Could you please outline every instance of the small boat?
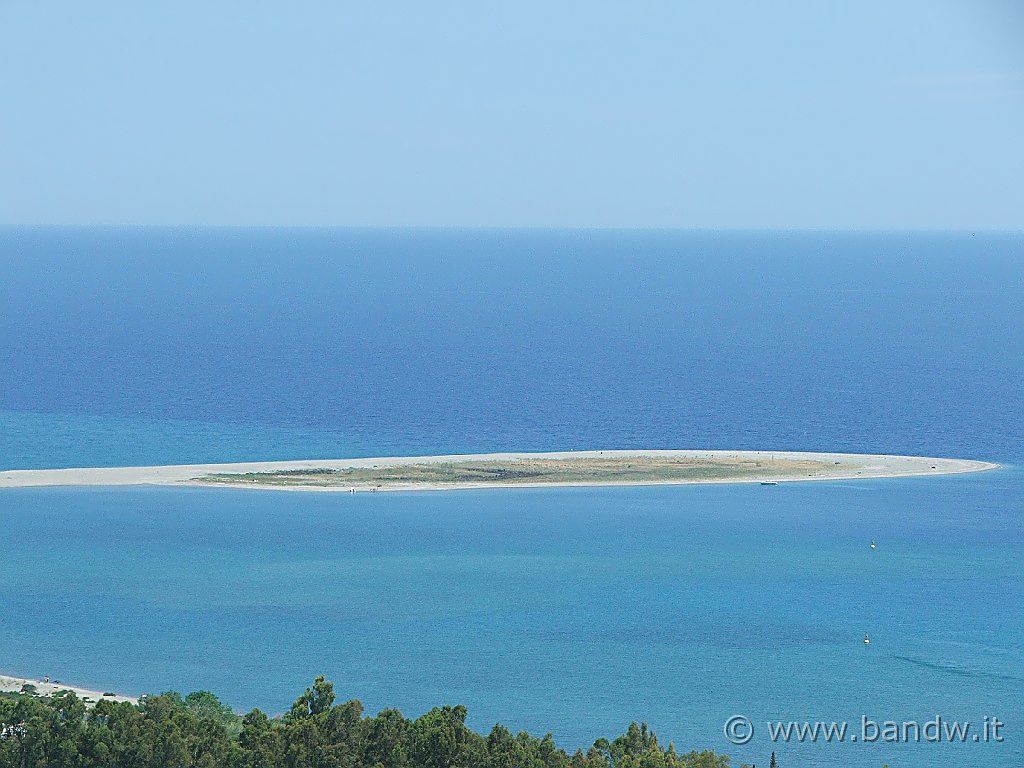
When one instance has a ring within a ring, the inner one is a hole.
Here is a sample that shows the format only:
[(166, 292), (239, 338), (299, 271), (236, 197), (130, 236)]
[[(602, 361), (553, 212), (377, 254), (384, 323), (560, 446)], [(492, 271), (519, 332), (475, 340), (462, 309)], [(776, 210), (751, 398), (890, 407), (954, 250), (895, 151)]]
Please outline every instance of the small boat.
[(762, 481), (761, 480), (760, 485), (765, 486), (774, 486), (778, 484), (776, 481)]
[(868, 635), (866, 633), (864, 636), (863, 643), (868, 646), (871, 642), (871, 641)]
[(872, 539), (869, 545), (872, 550), (876, 549), (877, 547), (877, 545), (875, 541), (873, 540)]

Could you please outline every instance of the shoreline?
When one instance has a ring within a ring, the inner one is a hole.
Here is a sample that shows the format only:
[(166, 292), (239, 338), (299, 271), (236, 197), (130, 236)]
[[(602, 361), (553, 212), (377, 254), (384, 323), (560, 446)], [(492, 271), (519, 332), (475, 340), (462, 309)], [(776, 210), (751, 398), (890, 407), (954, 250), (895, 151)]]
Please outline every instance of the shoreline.
[(138, 697), (125, 696), (120, 694), (106, 695), (110, 691), (100, 691), (56, 682), (11, 676), (0, 674), (0, 693), (22, 693), (22, 687), (26, 685), (34, 686), (36, 690), (27, 694), (42, 697), (51, 696), (63, 691), (71, 691), (80, 699), (91, 705), (103, 700), (118, 702), (138, 703)]
[[(872, 454), (772, 451), (633, 450), (470, 454), (428, 456), (278, 461), (128, 467), (13, 470), (0, 471), (0, 488), (112, 486), (165, 486), (246, 488), (273, 490), (332, 492), (357, 492), (507, 488), (623, 486), (743, 483), (773, 483), (933, 476), (988, 471), (1001, 465), (977, 460)], [(535, 462), (575, 464), (625, 464), (631, 461), (639, 463), (673, 461), (698, 465), (716, 462), (720, 464), (754, 463), (755, 469), (742, 476), (726, 474), (695, 477), (653, 477), (636, 480), (613, 477), (589, 480), (526, 479), (423, 481), (372, 480), (359, 483), (284, 483), (283, 476), (292, 475), (306, 476), (321, 473), (328, 478), (339, 472), (386, 473), (397, 468), (442, 470), (470, 463), (499, 467)], [(815, 463), (814, 473), (792, 470), (793, 463)]]

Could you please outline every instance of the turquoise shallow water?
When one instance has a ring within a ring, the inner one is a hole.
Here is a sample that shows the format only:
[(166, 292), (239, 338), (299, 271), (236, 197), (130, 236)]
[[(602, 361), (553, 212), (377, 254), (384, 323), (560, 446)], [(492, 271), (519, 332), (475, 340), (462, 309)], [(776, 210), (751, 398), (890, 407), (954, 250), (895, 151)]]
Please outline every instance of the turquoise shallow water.
[[(1024, 449), (1024, 275), (1021, 236), (771, 234), (78, 230), (14, 230), (0, 233), (0, 462), (4, 468), (596, 447), (717, 447), (841, 450), (961, 456), (1005, 462), (997, 472), (940, 478), (779, 485), (327, 495), (216, 489), (21, 489), (0, 491), (0, 671), (133, 692), (209, 688), (241, 710), (256, 705), (278, 713), (316, 673), (331, 675), (342, 694), (415, 715), (440, 702), (466, 703), (473, 725), (549, 730), (567, 747), (584, 746), (640, 717), (682, 748), (711, 747), (761, 765), (771, 750), (763, 720), (956, 719), (1006, 721), (1005, 743), (958, 745), (776, 745), (785, 766), (1007, 766), (1024, 758)], [(758, 730), (745, 748), (725, 743), (722, 722), (736, 713), (750, 717)]]
[(731, 714), (766, 719), (925, 719), (933, 715), (979, 721), (987, 714), (1008, 722), (1009, 743), (949, 747), (779, 746), (798, 765), (951, 765), (951, 756), (977, 766), (1004, 765), (1022, 756), (1016, 726), (1024, 709), (1024, 544), (1019, 507), (998, 500), (1022, 481), (1016, 469), (974, 476), (786, 485), (334, 495), (203, 489), (22, 490), (0, 493), (0, 512), (9, 548), (0, 566), (4, 613), (0, 641), (10, 671), (52, 675), (127, 691), (206, 688), (221, 692), (235, 707), (282, 711), (313, 673), (325, 673), (373, 710), (391, 705), (416, 714), (439, 702), (465, 702), (478, 729), (497, 721), (536, 732), (551, 729), (565, 745), (585, 744), (639, 716), (682, 746), (710, 746), (750, 760), (770, 750), (763, 734), (744, 750), (725, 744), (721, 725)]

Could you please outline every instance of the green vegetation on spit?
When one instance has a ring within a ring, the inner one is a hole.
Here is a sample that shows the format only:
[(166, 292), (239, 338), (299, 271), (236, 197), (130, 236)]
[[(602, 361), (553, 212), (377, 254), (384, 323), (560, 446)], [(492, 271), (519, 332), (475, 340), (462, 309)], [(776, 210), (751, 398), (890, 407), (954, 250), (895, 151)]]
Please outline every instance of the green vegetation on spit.
[(599, 739), (587, 750), (569, 754), (555, 744), (550, 734), (540, 739), (521, 732), (517, 736), (498, 724), (484, 737), (465, 726), (466, 710), (463, 706), (440, 706), (411, 721), (396, 710), (384, 710), (375, 717), (364, 716), (359, 700), (336, 704), (332, 684), (320, 677), (295, 702), (283, 717), (273, 719), (256, 709), (240, 717), (206, 691), (182, 697), (174, 692), (143, 697), (138, 704), (101, 700), (90, 708), (70, 691), (45, 698), (26, 694), (0, 695), (0, 768), (385, 768), (728, 768), (729, 758), (709, 751), (678, 753), (672, 744), (664, 748), (646, 725), (631, 724), (625, 734), (613, 740)]
[(557, 484), (606, 484), (659, 483), (827, 476), (836, 473), (837, 462), (807, 459), (765, 457), (758, 459), (728, 456), (710, 458), (636, 455), (620, 457), (518, 458), (432, 461), (331, 468), (279, 469), (259, 472), (215, 473), (195, 478), (200, 482), (215, 484), (249, 484), (286, 487), (401, 488), (490, 485)]

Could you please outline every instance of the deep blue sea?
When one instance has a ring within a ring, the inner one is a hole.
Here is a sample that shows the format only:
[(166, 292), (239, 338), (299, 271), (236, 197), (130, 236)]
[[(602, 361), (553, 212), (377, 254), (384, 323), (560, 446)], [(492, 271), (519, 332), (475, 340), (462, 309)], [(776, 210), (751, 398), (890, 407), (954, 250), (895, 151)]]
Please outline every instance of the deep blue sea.
[[(439, 703), (465, 703), (478, 731), (500, 722), (576, 748), (642, 719), (680, 749), (712, 748), (760, 765), (776, 749), (782, 766), (1006, 768), (1024, 754), (1024, 235), (507, 231), (152, 229), (0, 229), (0, 469), (582, 448), (716, 448), (888, 452), (988, 459), (1005, 465), (992, 473), (923, 479), (645, 488), (537, 489), (338, 495), (226, 489), (17, 489), (0, 491), (0, 671), (127, 692), (211, 689), (236, 708), (282, 712), (316, 674), (329, 675), (343, 698), (360, 698), (371, 712), (393, 705), (412, 717)], [(862, 720), (928, 721), (938, 715), (980, 726), (985, 717), (1003, 720), (1005, 741), (956, 744), (772, 744), (765, 720)], [(744, 747), (727, 743), (721, 726), (732, 714), (752, 719), (755, 737)]]

